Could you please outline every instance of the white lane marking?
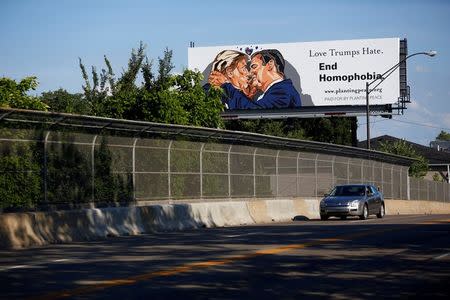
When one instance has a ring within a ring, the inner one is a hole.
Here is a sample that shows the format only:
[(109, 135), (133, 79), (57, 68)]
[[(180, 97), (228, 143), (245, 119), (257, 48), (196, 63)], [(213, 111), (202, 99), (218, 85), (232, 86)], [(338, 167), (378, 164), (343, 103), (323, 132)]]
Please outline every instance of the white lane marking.
[(3, 271), (5, 271), (17, 269), (23, 269), (40, 268), (37, 264), (35, 265), (17, 265), (5, 267), (0, 268), (0, 272)]
[(349, 223), (355, 223), (368, 222), (377, 220), (378, 219), (370, 218), (369, 219), (363, 220), (359, 219), (355, 220), (349, 220)]
[(247, 236), (258, 235), (262, 235), (265, 233), (261, 232), (254, 232), (250, 233), (241, 234), (231, 235), (224, 235), (224, 237), (229, 238), (242, 237)]
[(71, 260), (69, 259), (56, 259), (54, 260), (50, 261), (52, 262), (63, 262)]
[(434, 260), (438, 260), (443, 258), (449, 255), (450, 255), (450, 251), (449, 253), (446, 253), (438, 256), (434, 258)]
[(2, 271), (6, 271), (10, 270), (19, 269), (34, 268), (47, 264), (65, 262), (72, 260), (70, 259), (53, 259), (55, 260), (50, 260), (47, 262), (43, 262), (31, 264), (17, 265), (2, 267), (0, 267), (0, 272)]
[(25, 268), (29, 266), (27, 265), (15, 265), (17, 266), (12, 266), (4, 268), (5, 269), (16, 269)]

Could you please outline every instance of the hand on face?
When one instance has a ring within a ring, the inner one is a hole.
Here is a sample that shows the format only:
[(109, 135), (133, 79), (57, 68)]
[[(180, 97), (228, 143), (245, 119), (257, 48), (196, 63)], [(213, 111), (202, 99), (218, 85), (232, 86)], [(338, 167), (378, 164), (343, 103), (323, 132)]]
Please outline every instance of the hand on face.
[(229, 82), (226, 76), (220, 72), (218, 71), (212, 71), (209, 76), (208, 81), (208, 83), (215, 87), (219, 87), (223, 84), (227, 82)]
[(246, 88), (242, 90), (245, 95), (251, 100), (253, 100), (253, 98), (258, 91), (258, 87), (249, 84)]

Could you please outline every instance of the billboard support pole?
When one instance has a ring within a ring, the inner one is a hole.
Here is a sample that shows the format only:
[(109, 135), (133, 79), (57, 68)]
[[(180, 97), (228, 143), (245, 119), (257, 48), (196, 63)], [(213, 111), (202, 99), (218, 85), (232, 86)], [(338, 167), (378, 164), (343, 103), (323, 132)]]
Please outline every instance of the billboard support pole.
[[(370, 150), (370, 135), (369, 112), (369, 94), (376, 88), (388, 77), (399, 67), (401, 63), (405, 62), (410, 57), (422, 54), (425, 55), (432, 57), (436, 55), (438, 53), (435, 51), (431, 50), (427, 52), (418, 52), (410, 55), (406, 57), (398, 63), (393, 66), (385, 72), (382, 75), (371, 82), (366, 82), (366, 105), (367, 137), (367, 149)], [(377, 83), (378, 79), (379, 81), (374, 87), (369, 90), (369, 88), (372, 84)]]

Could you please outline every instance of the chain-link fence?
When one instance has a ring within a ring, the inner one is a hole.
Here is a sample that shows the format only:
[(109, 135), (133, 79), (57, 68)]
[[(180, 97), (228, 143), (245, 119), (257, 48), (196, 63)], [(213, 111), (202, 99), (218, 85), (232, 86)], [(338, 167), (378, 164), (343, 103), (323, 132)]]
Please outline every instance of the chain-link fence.
[(271, 146), (252, 146), (233, 143), (196, 141), (183, 139), (150, 137), (133, 137), (114, 134), (101, 134), (81, 133), (76, 131), (2, 128), (0, 132), (0, 190), (3, 207), (21, 206), (26, 207), (56, 203), (107, 202), (178, 199), (246, 198), (307, 197), (320, 197), (336, 184), (359, 183), (371, 183), (379, 187), (388, 199), (406, 199), (450, 201), (450, 185), (446, 183), (432, 182), (408, 177), (408, 167), (379, 161), (347, 156), (326, 154), (319, 151), (297, 151)]

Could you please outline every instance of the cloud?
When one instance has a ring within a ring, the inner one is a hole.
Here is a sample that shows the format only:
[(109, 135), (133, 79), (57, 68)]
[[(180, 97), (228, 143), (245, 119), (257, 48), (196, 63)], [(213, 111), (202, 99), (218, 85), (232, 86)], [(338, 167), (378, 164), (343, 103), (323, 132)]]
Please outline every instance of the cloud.
[(444, 113), (442, 114), (441, 115), (442, 122), (446, 128), (450, 128), (450, 113)]
[(411, 111), (418, 113), (420, 115), (434, 116), (435, 114), (428, 109), (427, 107), (423, 106), (420, 102), (415, 100), (411, 100), (411, 103), (408, 104), (408, 108)]

